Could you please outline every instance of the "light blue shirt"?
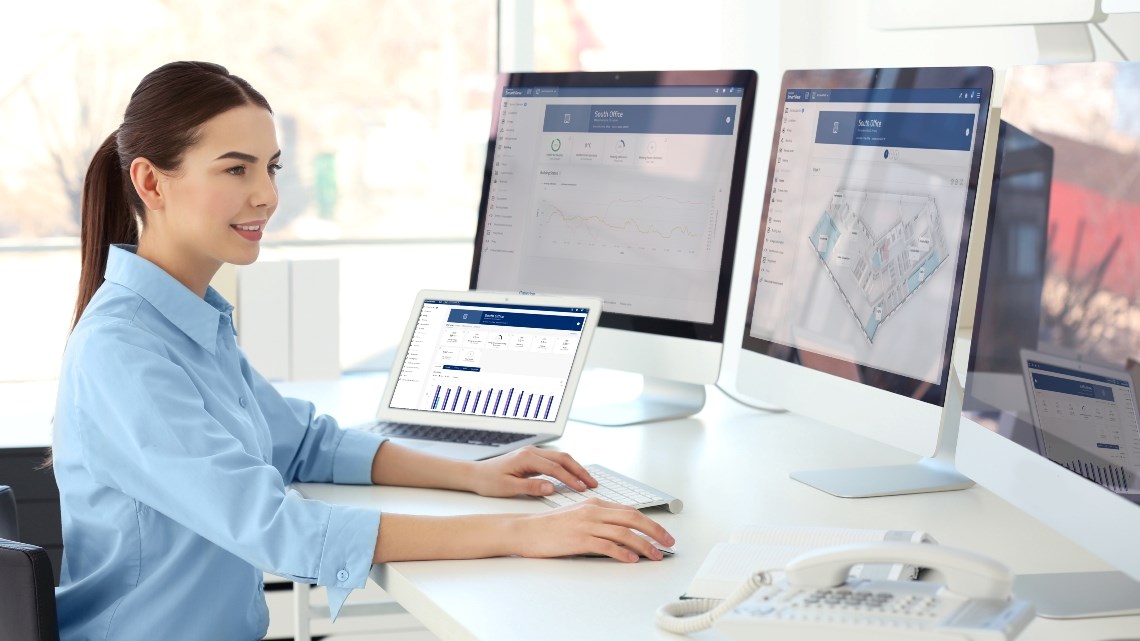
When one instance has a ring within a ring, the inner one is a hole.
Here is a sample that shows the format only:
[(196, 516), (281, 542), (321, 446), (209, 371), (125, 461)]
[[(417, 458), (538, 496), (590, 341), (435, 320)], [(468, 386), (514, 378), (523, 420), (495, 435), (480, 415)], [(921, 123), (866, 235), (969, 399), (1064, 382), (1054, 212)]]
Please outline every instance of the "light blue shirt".
[(307, 500), (286, 487), (293, 482), (370, 483), (372, 462), (383, 438), (360, 431), (340, 429), (331, 417), (315, 415), (313, 404), (283, 397), (254, 370), (236, 345), (230, 305), (211, 287), (203, 300), (160, 268), (133, 253), (133, 247), (111, 247), (105, 281), (87, 307), (66, 348), (55, 416), (54, 467), (61, 498), (64, 550), (57, 600), (61, 639), (110, 641), (251, 640), (263, 638), (269, 624), (261, 571), (327, 587), (334, 614), (352, 589), (364, 586), (370, 570), (380, 519), (379, 511)]

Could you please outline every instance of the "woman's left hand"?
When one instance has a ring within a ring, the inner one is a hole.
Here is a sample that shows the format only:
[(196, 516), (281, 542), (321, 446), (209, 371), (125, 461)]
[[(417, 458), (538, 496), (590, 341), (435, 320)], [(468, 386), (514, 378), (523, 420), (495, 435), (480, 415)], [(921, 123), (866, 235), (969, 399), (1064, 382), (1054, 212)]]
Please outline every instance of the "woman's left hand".
[(519, 495), (544, 496), (554, 492), (554, 485), (547, 479), (533, 478), (538, 475), (545, 475), (557, 479), (571, 488), (581, 491), (597, 486), (597, 481), (575, 460), (567, 453), (529, 446), (500, 456), (474, 463), (472, 467), (471, 491), (483, 496), (506, 497)]

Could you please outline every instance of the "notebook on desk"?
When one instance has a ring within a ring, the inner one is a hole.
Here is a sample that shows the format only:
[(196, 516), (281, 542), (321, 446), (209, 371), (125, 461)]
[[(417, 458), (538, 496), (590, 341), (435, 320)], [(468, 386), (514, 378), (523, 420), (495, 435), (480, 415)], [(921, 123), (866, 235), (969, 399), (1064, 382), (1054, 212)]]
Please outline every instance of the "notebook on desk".
[(418, 293), (377, 412), (377, 420), (358, 428), (385, 434), (397, 443), (444, 456), (466, 460), (481, 460), (528, 445), (558, 439), (565, 429), (571, 403), (601, 311), (601, 301), (593, 298), (427, 290)]

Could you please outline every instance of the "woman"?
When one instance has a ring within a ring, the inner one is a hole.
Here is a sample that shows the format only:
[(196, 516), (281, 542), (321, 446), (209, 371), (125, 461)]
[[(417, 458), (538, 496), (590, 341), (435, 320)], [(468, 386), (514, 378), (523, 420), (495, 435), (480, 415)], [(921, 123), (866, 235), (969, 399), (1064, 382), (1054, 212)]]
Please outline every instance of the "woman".
[(401, 447), (368, 433), (340, 429), (332, 418), (314, 415), (312, 404), (282, 397), (251, 366), (236, 346), (230, 305), (208, 284), (222, 263), (252, 264), (277, 204), (278, 149), (271, 109), (261, 94), (219, 65), (176, 61), (147, 75), (133, 94), (120, 127), (105, 140), (92, 161), (84, 183), (80, 285), (73, 329), (65, 354), (55, 418), (54, 463), (60, 494), (65, 545), (57, 607), (63, 639), (259, 639), (269, 623), (260, 580), (262, 571), (328, 587), (334, 614), (352, 589), (364, 586), (372, 563), (416, 559), (454, 559), (509, 555), (544, 557), (594, 552), (632, 563), (640, 555), (659, 560), (661, 553), (630, 530), (635, 528), (670, 546), (674, 540), (658, 524), (633, 509), (597, 502), (531, 515), (482, 515), (444, 518), (408, 516), (306, 500), (286, 488), (292, 482), (374, 483), (467, 490), (488, 496), (541, 495), (553, 492), (550, 482), (530, 477), (543, 473), (582, 490), (597, 484), (570, 455), (531, 448), (475, 464), (439, 458)]

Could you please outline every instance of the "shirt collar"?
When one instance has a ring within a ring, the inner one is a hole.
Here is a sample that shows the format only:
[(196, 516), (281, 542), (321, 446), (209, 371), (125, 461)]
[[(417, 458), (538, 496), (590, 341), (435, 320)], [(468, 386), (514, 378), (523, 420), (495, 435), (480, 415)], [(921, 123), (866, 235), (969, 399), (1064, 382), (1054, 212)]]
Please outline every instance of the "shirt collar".
[(225, 317), (233, 331), (232, 316), (233, 306), (212, 287), (208, 287), (203, 300), (168, 273), (148, 260), (137, 255), (135, 245), (111, 245), (104, 279), (130, 289), (143, 298), (171, 323), (208, 351), (214, 354), (220, 318)]

